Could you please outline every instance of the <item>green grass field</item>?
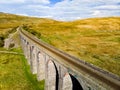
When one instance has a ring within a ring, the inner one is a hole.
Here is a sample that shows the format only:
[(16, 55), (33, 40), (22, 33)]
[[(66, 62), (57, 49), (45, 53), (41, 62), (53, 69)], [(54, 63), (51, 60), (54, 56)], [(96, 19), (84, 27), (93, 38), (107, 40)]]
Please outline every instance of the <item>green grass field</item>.
[[(32, 75), (28, 64), (27, 63), (26, 59), (23, 57), (25, 56), (19, 55), (10, 54), (0, 53), (0, 90), (44, 90), (44, 81), (42, 81), (38, 82), (36, 78), (36, 75)], [(14, 51), (21, 52), (21, 50), (13, 49), (15, 50), (11, 50), (9, 51)], [(0, 50), (4, 50), (4, 51), (6, 50), (2, 49)]]

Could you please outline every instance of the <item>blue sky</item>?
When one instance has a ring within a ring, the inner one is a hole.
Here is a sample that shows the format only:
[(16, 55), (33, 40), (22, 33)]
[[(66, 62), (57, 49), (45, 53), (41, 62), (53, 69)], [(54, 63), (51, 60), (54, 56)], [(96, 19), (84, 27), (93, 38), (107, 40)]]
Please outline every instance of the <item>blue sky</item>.
[(51, 4), (56, 4), (57, 2), (61, 2), (63, 0), (50, 0)]
[(58, 20), (69, 21), (73, 20), (86, 18), (99, 17), (117, 16), (120, 16), (120, 0), (0, 0), (0, 12), (10, 13), (22, 15), (31, 16), (46, 18), (50, 18)]

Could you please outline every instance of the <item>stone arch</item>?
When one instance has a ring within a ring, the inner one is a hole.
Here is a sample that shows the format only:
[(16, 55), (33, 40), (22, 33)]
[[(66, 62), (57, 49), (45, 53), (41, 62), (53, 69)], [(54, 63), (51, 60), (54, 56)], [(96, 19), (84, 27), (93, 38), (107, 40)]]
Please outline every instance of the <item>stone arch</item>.
[(52, 60), (48, 60), (47, 65), (47, 69), (46, 74), (47, 72), (47, 78), (46, 76), (47, 80), (45, 81), (47, 81), (46, 85), (47, 83), (46, 87), (47, 89), (45, 90), (58, 90), (57, 79), (56, 81), (57, 77), (56, 79), (57, 75), (57, 73), (58, 73), (56, 69), (56, 67), (53, 61)]
[(25, 52), (25, 44), (26, 42), (24, 38), (23, 40), (23, 47), (24, 55), (26, 55)]
[(70, 73), (65, 73), (64, 77), (63, 78), (63, 83), (62, 90), (74, 90), (72, 89), (73, 87), (72, 80), (70, 75), (68, 74)]
[(83, 90), (83, 89), (78, 80), (72, 75), (68, 73), (65, 73), (64, 78), (63, 76), (63, 81), (62, 90)]
[(83, 90), (83, 89), (80, 83), (77, 79), (77, 78), (70, 74), (70, 75), (72, 82), (73, 85), (72, 90)]
[(30, 49), (31, 53), (31, 61), (30, 59), (31, 69), (32, 73), (35, 74), (37, 73), (37, 60), (36, 55), (37, 57), (36, 53), (36, 50), (34, 46), (31, 46), (31, 51)]
[(24, 41), (22, 35), (21, 37), (21, 44), (23, 51), (24, 49), (24, 42), (23, 44)]
[(45, 78), (45, 58), (43, 54), (42, 52), (41, 54), (40, 50), (37, 54), (37, 77), (38, 81), (44, 80)]
[(24, 37), (24, 42), (26, 42), (26, 39)]
[(30, 45), (28, 41), (27, 43), (27, 56), (28, 64), (30, 64)]
[(32, 46), (30, 44), (30, 65), (32, 68)]
[(28, 58), (27, 55), (28, 51), (27, 53), (27, 41), (25, 39), (25, 44), (24, 42), (25, 45), (24, 47), (25, 53), (26, 60)]

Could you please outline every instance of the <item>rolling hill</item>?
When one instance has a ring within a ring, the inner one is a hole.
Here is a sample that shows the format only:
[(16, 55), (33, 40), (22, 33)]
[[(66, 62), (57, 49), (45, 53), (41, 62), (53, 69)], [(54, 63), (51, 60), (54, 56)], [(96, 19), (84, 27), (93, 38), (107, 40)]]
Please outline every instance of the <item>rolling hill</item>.
[(27, 17), (23, 16), (14, 15), (10, 14), (0, 13), (0, 37), (7, 37), (7, 35), (15, 30), (15, 28), (21, 25), (23, 25), (26, 30), (32, 33), (41, 39), (50, 44), (61, 50), (66, 52), (76, 57), (86, 61), (99, 67), (111, 72), (119, 75), (120, 77), (120, 17), (113, 17), (95, 18), (91, 18), (87, 19), (79, 20), (68, 22), (63, 22), (50, 19), (42, 18)]

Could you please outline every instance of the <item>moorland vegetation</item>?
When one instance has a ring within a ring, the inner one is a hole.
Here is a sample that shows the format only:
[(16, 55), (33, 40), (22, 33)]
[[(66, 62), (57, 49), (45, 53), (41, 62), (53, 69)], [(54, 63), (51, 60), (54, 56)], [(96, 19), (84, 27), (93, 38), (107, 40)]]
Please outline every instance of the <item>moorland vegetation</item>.
[(14, 32), (14, 31), (17, 27), (22, 25), (24, 28), (26, 30), (30, 32), (34, 35), (41, 39), (47, 43), (48, 43), (59, 49), (80, 59), (90, 63), (105, 70), (109, 71), (120, 76), (120, 17), (112, 17), (96, 18), (92, 18), (67, 22), (58, 21), (50, 19), (42, 18), (28, 17), (1, 13), (0, 16), (0, 45), (3, 46), (4, 40), (4, 38), (6, 38), (8, 34)]

